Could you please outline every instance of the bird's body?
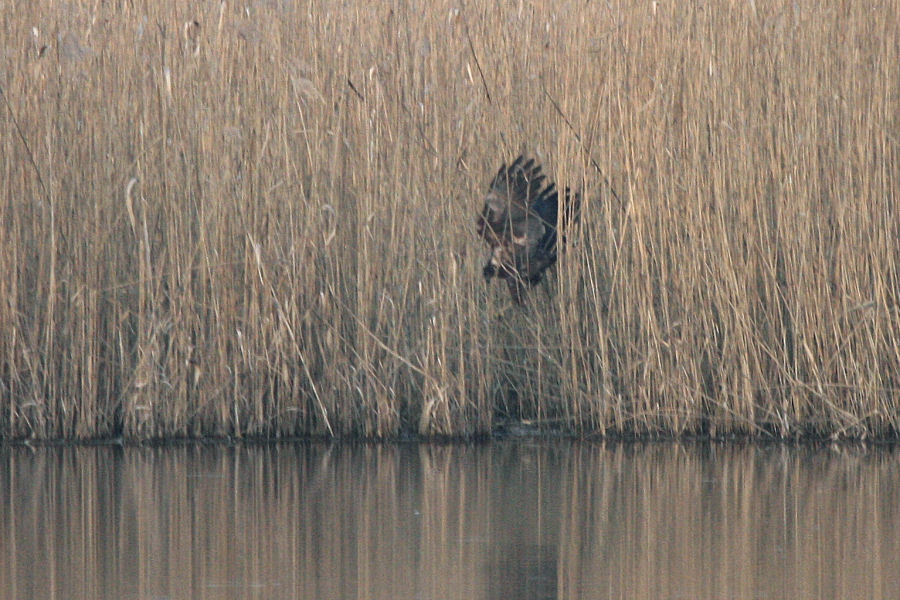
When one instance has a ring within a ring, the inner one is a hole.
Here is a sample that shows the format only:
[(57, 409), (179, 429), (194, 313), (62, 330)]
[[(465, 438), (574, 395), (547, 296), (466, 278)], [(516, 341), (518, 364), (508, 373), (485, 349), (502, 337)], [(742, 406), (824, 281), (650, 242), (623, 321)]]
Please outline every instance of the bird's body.
[[(490, 247), (491, 255), (483, 270), (486, 280), (496, 277), (506, 280), (513, 300), (520, 305), (523, 301), (527, 288), (540, 282), (545, 271), (557, 261), (559, 195), (554, 184), (547, 180), (536, 160), (520, 156), (511, 164), (502, 166), (492, 181), (484, 202), (484, 207), (477, 219), (478, 233)], [(562, 215), (565, 221), (572, 222), (578, 217), (579, 197), (566, 189)]]

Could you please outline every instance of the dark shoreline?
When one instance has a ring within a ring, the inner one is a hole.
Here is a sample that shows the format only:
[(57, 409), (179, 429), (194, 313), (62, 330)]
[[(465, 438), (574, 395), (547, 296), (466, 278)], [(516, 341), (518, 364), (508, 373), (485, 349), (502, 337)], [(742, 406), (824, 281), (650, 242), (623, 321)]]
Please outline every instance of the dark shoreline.
[(507, 442), (572, 443), (623, 445), (640, 445), (651, 444), (739, 446), (747, 445), (801, 447), (891, 448), (900, 447), (900, 438), (823, 437), (814, 435), (787, 437), (730, 434), (721, 436), (701, 435), (632, 434), (578, 435), (567, 431), (550, 429), (542, 430), (524, 423), (510, 423), (488, 435), (466, 436), (422, 436), (411, 434), (379, 438), (358, 436), (285, 436), (281, 437), (247, 436), (241, 437), (215, 436), (131, 439), (120, 437), (76, 440), (56, 439), (0, 439), (0, 447), (21, 447), (40, 448), (63, 447), (155, 447), (212, 446), (230, 447), (304, 444), (315, 445), (397, 445), (417, 444), (439, 446), (452, 445), (476, 445)]

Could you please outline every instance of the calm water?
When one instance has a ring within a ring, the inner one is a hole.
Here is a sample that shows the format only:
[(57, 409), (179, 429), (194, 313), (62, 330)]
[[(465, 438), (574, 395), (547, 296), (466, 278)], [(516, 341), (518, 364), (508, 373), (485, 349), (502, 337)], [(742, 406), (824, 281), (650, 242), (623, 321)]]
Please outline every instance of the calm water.
[(298, 445), (223, 447), (0, 449), (0, 598), (256, 598), (353, 599), (706, 598), (900, 598), (900, 452), (748, 446), (615, 445), (521, 442), (471, 446), (354, 446)]

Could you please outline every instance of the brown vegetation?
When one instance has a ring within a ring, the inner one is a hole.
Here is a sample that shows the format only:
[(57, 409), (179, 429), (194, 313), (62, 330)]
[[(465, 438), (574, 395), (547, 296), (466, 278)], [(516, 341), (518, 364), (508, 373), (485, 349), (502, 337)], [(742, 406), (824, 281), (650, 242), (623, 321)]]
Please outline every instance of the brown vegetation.
[[(0, 178), (0, 438), (345, 435), (469, 435), (490, 432), (499, 419), (523, 419), (577, 433), (894, 436), (900, 425), (898, 262), (900, 159), (900, 9), (896, 2), (848, 3), (776, 2), (518, 2), (342, 3), (326, 2), (72, 2), (28, 3), (0, 8)], [(496, 164), (517, 154), (523, 145), (540, 156), (552, 180), (583, 183), (582, 217), (553, 276), (531, 293), (527, 311), (513, 307), (504, 290), (482, 285), (483, 250), (471, 223)]]

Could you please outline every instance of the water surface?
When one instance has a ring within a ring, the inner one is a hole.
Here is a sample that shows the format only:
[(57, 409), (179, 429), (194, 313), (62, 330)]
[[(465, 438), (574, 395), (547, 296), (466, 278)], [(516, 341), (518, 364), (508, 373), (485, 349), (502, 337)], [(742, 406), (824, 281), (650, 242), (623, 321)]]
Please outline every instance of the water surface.
[(900, 456), (896, 451), (806, 447), (651, 444), (629, 445), (522, 441), (463, 446), (399, 445), (316, 445), (40, 448), (0, 447), (0, 598), (210, 598), (398, 599), (683, 598), (899, 598), (900, 589)]

